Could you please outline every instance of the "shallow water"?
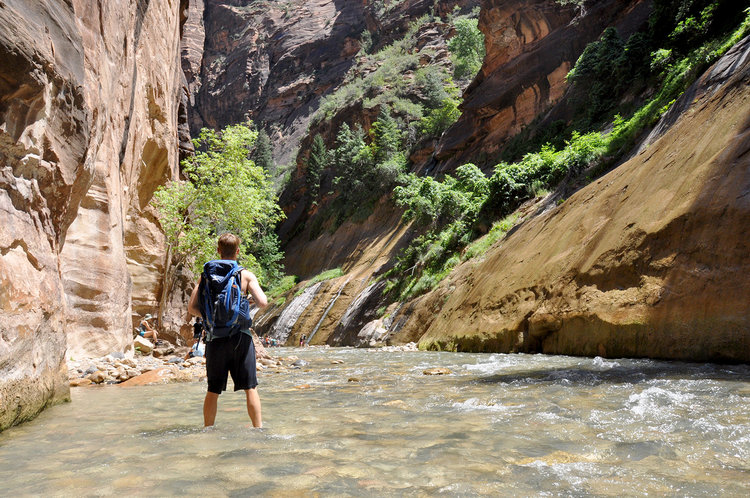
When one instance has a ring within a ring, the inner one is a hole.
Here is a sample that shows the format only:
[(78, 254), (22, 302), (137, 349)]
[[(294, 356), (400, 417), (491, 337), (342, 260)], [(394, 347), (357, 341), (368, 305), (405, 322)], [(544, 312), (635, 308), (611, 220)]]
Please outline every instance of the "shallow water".
[[(250, 429), (242, 393), (227, 392), (220, 397), (216, 429), (203, 432), (201, 409), (205, 386), (201, 383), (124, 388), (116, 386), (72, 389), (73, 402), (48, 409), (34, 421), (0, 434), (0, 480), (6, 496), (29, 495), (82, 496), (98, 495), (337, 496), (597, 495), (750, 496), (750, 366), (722, 366), (658, 362), (646, 360), (609, 360), (537, 355), (494, 355), (309, 348), (305, 350), (273, 349), (274, 353), (298, 355), (310, 365), (287, 373), (261, 373), (259, 390), (263, 404), (264, 430)], [(451, 375), (424, 376), (423, 369), (447, 366)]]

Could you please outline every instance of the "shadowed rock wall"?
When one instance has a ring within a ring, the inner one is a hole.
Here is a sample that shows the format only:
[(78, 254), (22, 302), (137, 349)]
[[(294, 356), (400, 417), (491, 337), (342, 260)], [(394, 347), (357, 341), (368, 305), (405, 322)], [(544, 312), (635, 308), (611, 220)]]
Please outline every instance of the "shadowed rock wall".
[(602, 0), (585, 2), (583, 9), (572, 3), (563, 6), (555, 0), (482, 0), (479, 27), (485, 36), (486, 54), (482, 69), (465, 93), (461, 118), (443, 136), (435, 152), (441, 171), (449, 171), (469, 161), (494, 166), (504, 143), (536, 118), (553, 111), (553, 107), (561, 101), (567, 89), (566, 76), (588, 44), (599, 38), (606, 27), (615, 26), (625, 39), (647, 21), (651, 8), (651, 0)]
[(31, 418), (48, 404), (68, 398), (68, 386), (64, 358), (67, 343), (69, 355), (96, 355), (130, 348), (132, 333), (131, 302), (138, 311), (152, 310), (159, 291), (159, 279), (164, 259), (164, 242), (148, 203), (156, 187), (177, 174), (177, 115), (182, 79), (179, 57), (181, 10), (187, 9), (187, 2), (159, 2), (141, 0), (125, 3), (84, 0), (6, 0), (0, 8), (0, 227), (0, 429)]

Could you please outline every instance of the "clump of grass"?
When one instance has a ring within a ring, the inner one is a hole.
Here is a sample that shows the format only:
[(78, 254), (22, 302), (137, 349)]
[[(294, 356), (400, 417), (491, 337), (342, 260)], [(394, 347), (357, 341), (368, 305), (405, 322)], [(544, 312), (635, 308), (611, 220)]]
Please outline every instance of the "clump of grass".
[(297, 276), (290, 275), (286, 275), (277, 281), (276, 285), (268, 291), (268, 295), (270, 299), (274, 299), (277, 297), (286, 293), (290, 290), (297, 284), (298, 280)]
[(305, 290), (319, 282), (336, 278), (343, 276), (344, 273), (340, 267), (324, 271), (307, 281), (295, 294), (295, 298), (302, 294)]
[(495, 222), (488, 233), (482, 237), (476, 240), (468, 246), (461, 256), (462, 262), (485, 254), (489, 248), (502, 238), (518, 223), (520, 216), (518, 213), (513, 213), (502, 220)]

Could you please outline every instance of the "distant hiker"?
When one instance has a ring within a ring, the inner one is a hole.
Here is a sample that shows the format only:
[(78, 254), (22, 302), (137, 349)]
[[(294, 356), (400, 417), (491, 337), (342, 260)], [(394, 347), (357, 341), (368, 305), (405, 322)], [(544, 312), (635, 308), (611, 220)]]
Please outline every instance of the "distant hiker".
[(228, 373), (231, 373), (235, 391), (245, 390), (248, 414), (254, 427), (262, 427), (261, 404), (257, 391), (256, 356), (250, 329), (249, 302), (245, 297), (249, 292), (258, 308), (267, 306), (267, 298), (253, 273), (237, 265), (241, 240), (233, 234), (225, 233), (219, 237), (217, 248), (221, 259), (207, 262), (198, 284), (192, 292), (188, 306), (189, 314), (202, 317), (206, 338), (206, 367), (208, 387), (203, 407), (204, 425), (208, 427), (214, 424), (217, 411), (218, 396), (226, 389)]
[(157, 334), (156, 330), (152, 327), (148, 321), (153, 318), (151, 314), (146, 314), (141, 321), (139, 326), (138, 333), (140, 336), (148, 339), (152, 339), (155, 344), (157, 341)]
[(306, 337), (306, 336), (307, 335), (303, 334), (300, 339), (299, 344), (300, 347), (303, 347), (305, 343)]
[[(193, 334), (193, 343), (190, 350), (185, 357), (186, 360), (192, 357), (200, 357), (205, 355), (205, 337), (203, 337), (203, 323), (201, 317), (196, 317), (195, 322), (193, 326), (194, 333)], [(203, 338), (203, 341), (200, 340)]]
[(194, 340), (198, 340), (202, 338), (203, 332), (203, 326), (202, 317), (198, 316), (195, 320), (193, 327), (193, 338)]

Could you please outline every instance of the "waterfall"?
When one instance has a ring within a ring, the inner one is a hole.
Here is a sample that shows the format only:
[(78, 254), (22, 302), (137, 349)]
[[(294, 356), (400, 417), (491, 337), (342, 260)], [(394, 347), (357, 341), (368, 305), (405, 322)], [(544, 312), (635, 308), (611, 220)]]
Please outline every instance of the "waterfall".
[(340, 321), (339, 326), (346, 329), (353, 325), (353, 323), (356, 319), (360, 311), (360, 309), (376, 289), (382, 288), (385, 284), (384, 281), (379, 281), (369, 285), (354, 299), (345, 312)]
[(280, 315), (270, 332), (270, 336), (275, 339), (282, 345), (287, 341), (293, 327), (299, 318), (311, 302), (323, 282), (320, 282), (307, 288), (298, 296), (296, 296)]

